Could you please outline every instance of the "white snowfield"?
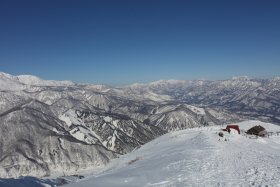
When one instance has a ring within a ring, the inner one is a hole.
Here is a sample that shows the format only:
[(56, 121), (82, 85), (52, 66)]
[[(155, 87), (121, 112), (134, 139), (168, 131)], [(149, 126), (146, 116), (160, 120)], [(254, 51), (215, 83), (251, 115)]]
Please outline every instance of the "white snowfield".
[(250, 137), (244, 134), (239, 135), (233, 129), (230, 134), (223, 132), (225, 136), (222, 138), (217, 135), (225, 126), (217, 126), (189, 129), (171, 133), (162, 136), (150, 142), (131, 153), (114, 160), (101, 171), (85, 178), (76, 183), (66, 185), (66, 187), (130, 187), (138, 186), (145, 187), (198, 186), (280, 186), (280, 133), (278, 137), (276, 132), (280, 132), (280, 127), (272, 124), (255, 121), (247, 121), (238, 124), (240, 129), (244, 131), (255, 125), (261, 125), (274, 134), (266, 138), (260, 138)]
[(44, 80), (38, 77), (30, 75), (23, 75), (15, 76), (2, 72), (0, 72), (0, 90), (4, 90), (15, 91), (26, 90), (24, 89), (29, 88), (29, 90), (31, 86), (71, 86), (76, 85), (71, 81), (62, 81), (48, 80)]

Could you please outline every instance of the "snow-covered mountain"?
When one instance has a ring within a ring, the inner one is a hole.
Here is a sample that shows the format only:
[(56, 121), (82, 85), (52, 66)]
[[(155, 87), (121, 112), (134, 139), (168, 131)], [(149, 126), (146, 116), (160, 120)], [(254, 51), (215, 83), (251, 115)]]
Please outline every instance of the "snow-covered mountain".
[(184, 103), (192, 105), (196, 105), (213, 108), (219, 108), (226, 109), (234, 113), (249, 117), (257, 118), (261, 120), (269, 121), (280, 124), (280, 93), (279, 95), (280, 87), (280, 77), (275, 77), (271, 79), (253, 79), (245, 76), (243, 77), (234, 77), (228, 80), (214, 81), (205, 80), (183, 81), (177, 81), (173, 80), (167, 81), (159, 81), (147, 84), (141, 84), (128, 86), (127, 89), (133, 89), (134, 93), (149, 92), (153, 92), (157, 94), (169, 96), (170, 100), (179, 103)]
[[(174, 186), (275, 186), (279, 186), (280, 180), (280, 127), (269, 123), (265, 123), (258, 121), (246, 121), (236, 124), (240, 126), (241, 134), (234, 130), (229, 133), (224, 131), (224, 137), (221, 138), (218, 134), (226, 125), (195, 128), (183, 130), (166, 134), (146, 144), (140, 148), (111, 161), (108, 165), (98, 170), (85, 172), (75, 176), (65, 177), (61, 177), (57, 179), (47, 179), (23, 178), (14, 180), (10, 179), (4, 179), (0, 180), (0, 185), (6, 185), (27, 187), (48, 186), (53, 186), (70, 182), (66, 187), (89, 187), (93, 186), (104, 187), (110, 186), (119, 187), (130, 187), (155, 186), (159, 187)], [(243, 132), (256, 125), (261, 125), (270, 133), (269, 137), (256, 137), (252, 135), (248, 135)], [(81, 174), (85, 176), (82, 180), (78, 179)]]
[[(64, 187), (82, 187), (99, 186), (130, 187), (155, 186), (159, 187), (174, 186), (278, 186), (280, 182), (280, 134), (278, 137), (276, 132), (280, 132), (280, 127), (272, 124), (255, 121), (246, 121), (238, 124), (242, 132), (240, 135), (233, 130), (231, 134), (225, 133), (225, 137), (221, 138), (217, 135), (223, 126), (217, 126), (196, 128), (170, 133), (160, 137), (148, 143), (139, 149), (112, 161), (110, 164), (100, 171), (83, 179), (79, 182), (67, 185)], [(259, 138), (251, 137), (242, 133), (246, 130), (255, 125), (261, 125), (274, 134), (267, 138)]]
[[(17, 90), (20, 90), (26, 88), (23, 86), (72, 86), (75, 84), (71, 81), (63, 81), (45, 80), (41, 79), (35, 76), (29, 75), (24, 75), (14, 76), (6, 73), (0, 72), (0, 80), (1, 90), (8, 90), (17, 88)], [(1, 86), (5, 84), (7, 86), (3, 87), (5, 86)]]
[(128, 153), (159, 136), (168, 132), (190, 128), (216, 125), (243, 120), (245, 118), (261, 118), (265, 120), (278, 119), (279, 109), (279, 78), (268, 80), (252, 80), (248, 78), (236, 78), (225, 81), (208, 81), (204, 80), (190, 81), (159, 81), (148, 84), (136, 84), (124, 87), (113, 87), (98, 85), (78, 84), (67, 81), (48, 81), (32, 76), (14, 76), (0, 72), (0, 177), (15, 177), (28, 175), (37, 176), (46, 176), (58, 173), (68, 175), (86, 169), (100, 167), (107, 164), (109, 160), (123, 154)]

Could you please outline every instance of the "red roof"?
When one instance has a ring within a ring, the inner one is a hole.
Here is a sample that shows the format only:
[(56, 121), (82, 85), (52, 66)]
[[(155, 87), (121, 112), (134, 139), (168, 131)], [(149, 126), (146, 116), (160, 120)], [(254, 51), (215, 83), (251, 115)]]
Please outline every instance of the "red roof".
[(238, 125), (231, 124), (233, 125), (227, 125), (226, 130), (231, 129), (229, 128), (237, 130), (240, 135), (240, 130)]

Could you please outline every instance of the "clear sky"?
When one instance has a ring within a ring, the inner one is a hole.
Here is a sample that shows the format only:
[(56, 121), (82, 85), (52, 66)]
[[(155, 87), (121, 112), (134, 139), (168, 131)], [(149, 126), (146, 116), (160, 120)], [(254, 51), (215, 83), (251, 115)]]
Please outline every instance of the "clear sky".
[(0, 71), (16, 75), (21, 74), (33, 74), (45, 79), (70, 80), (77, 82), (86, 82), (118, 85), (136, 82), (147, 82), (162, 79), (223, 79), (235, 76), (247, 75), (253, 77), (266, 78), (280, 75), (280, 0), (224, 0), (218, 1), (204, 0), (110, 0), (33, 0), (0, 0)]

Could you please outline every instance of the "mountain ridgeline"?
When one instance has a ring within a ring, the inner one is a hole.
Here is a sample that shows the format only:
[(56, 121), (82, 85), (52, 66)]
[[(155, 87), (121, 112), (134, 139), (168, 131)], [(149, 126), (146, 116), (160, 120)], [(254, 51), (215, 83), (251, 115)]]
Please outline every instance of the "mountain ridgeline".
[(14, 76), (4, 73), (0, 73), (0, 177), (17, 177), (22, 175), (47, 176), (56, 173), (70, 174), (85, 169), (94, 168), (105, 165), (111, 159), (132, 151), (142, 145), (167, 132), (202, 126), (217, 125), (239, 121), (243, 119), (257, 119), (280, 124), (280, 94), (280, 77), (266, 80), (250, 79), (246, 77), (233, 78), (229, 80), (219, 81), (198, 80), (194, 81), (159, 81), (146, 84), (135, 84), (123, 87), (110, 87), (101, 85), (83, 84), (77, 84), (70, 81), (47, 81), (34, 76)]

